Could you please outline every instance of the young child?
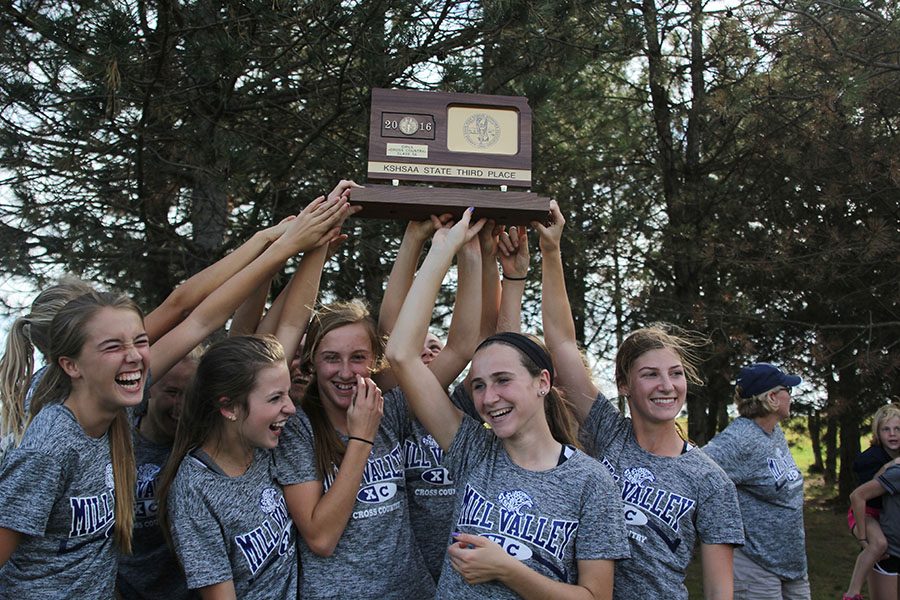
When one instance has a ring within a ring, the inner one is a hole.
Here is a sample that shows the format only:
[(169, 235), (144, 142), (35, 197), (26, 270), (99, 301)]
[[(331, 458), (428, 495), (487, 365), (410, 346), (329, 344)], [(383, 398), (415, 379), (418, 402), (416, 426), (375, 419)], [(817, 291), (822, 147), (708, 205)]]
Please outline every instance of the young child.
[[(883, 501), (879, 495), (865, 501), (865, 534), (860, 534), (852, 505), (848, 512), (848, 522), (851, 532), (863, 547), (856, 561), (849, 586), (842, 600), (862, 600), (861, 588), (868, 575), (870, 594), (874, 600), (897, 600), (897, 567), (892, 560), (880, 561), (888, 549), (888, 542), (878, 521)], [(853, 466), (860, 487), (871, 481), (892, 460), (900, 456), (900, 405), (888, 404), (879, 408), (873, 416), (872, 425), (873, 438), (871, 447), (857, 456)]]
[(197, 589), (203, 598), (296, 598), (297, 591), (296, 532), (289, 518), (280, 486), (275, 479), (273, 452), (286, 421), (296, 410), (289, 396), (290, 380), (282, 347), (272, 336), (243, 336), (227, 339), (211, 346), (200, 360), (184, 404), (170, 458), (160, 479), (160, 519), (164, 531), (170, 534), (190, 589)]

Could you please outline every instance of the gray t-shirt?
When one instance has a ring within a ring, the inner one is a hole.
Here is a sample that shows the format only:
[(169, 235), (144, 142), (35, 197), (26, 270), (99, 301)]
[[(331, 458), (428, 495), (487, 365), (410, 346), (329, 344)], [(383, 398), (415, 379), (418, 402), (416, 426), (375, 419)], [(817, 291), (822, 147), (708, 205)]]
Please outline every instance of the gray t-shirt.
[(133, 433), (133, 443), (137, 475), (136, 482), (135, 508), (131, 555), (120, 555), (117, 583), (120, 594), (124, 600), (157, 600), (163, 598), (170, 600), (180, 600), (190, 597), (186, 582), (176, 557), (166, 542), (158, 522), (157, 488), (159, 475), (170, 453), (171, 447), (158, 445), (144, 437), (136, 428)]
[(726, 473), (736, 485), (742, 520), (744, 525), (745, 545), (742, 551), (758, 565), (785, 580), (801, 579), (806, 576), (807, 570), (803, 516), (803, 478), (792, 457), (782, 430), (777, 424), (770, 435), (752, 420), (740, 416), (702, 448)]
[(883, 498), (882, 511), (878, 520), (888, 542), (888, 555), (895, 557), (900, 557), (900, 465), (890, 465), (877, 479), (888, 495)]
[(96, 439), (86, 435), (69, 409), (61, 404), (53, 404), (44, 408), (31, 422), (20, 445), (6, 455), (0, 474), (0, 527), (24, 533), (19, 545), (0, 571), (0, 589), (5, 597), (14, 597), (18, 600), (62, 598), (110, 598), (113, 594), (117, 564), (117, 555), (112, 536), (115, 522), (114, 486), (108, 434)]
[(271, 451), (256, 449), (253, 464), (239, 477), (229, 477), (205, 463), (193, 453), (187, 455), (181, 463), (170, 492), (169, 515), (174, 546), (186, 574), (188, 587), (194, 589), (232, 580), (239, 599), (295, 598), (297, 593), (298, 567), (296, 552), (296, 530), (287, 510), (281, 487), (274, 478), (274, 462)]
[[(301, 557), (301, 597), (306, 599), (333, 598), (382, 598), (387, 599), (428, 598), (434, 594), (434, 582), (426, 568), (413, 536), (405, 487), (403, 442), (409, 434), (409, 418), (405, 403), (397, 390), (393, 390), (384, 395), (384, 413), (363, 475), (354, 510), (331, 557), (322, 557), (312, 552), (300, 535), (299, 545)], [(283, 486), (318, 480), (314, 450), (314, 436), (310, 422), (301, 410), (288, 421), (275, 453), (279, 481)], [(323, 486), (326, 494), (334, 477), (326, 477)]]
[[(545, 471), (530, 471), (515, 464), (507, 454), (501, 441), (474, 419), (465, 416), (443, 461), (457, 485), (458, 504), (454, 514), (455, 531), (485, 536), (498, 544), (528, 567), (553, 580), (576, 585), (578, 579), (577, 560), (615, 560), (628, 557), (629, 551), (621, 503), (616, 485), (602, 466), (580, 451), (575, 451), (565, 462)], [(436, 594), (438, 598), (518, 598), (517, 594), (499, 582), (470, 585), (452, 567), (446, 558)], [(449, 536), (445, 544), (453, 543)]]
[(603, 395), (599, 394), (581, 431), (582, 438), (588, 451), (604, 464), (620, 486), (631, 549), (631, 560), (621, 562), (616, 566), (614, 597), (618, 600), (645, 600), (649, 598), (688, 599), (688, 593), (684, 584), (685, 570), (690, 562), (697, 539), (704, 544), (743, 544), (744, 539), (735, 486), (719, 466), (701, 451), (693, 448), (677, 457), (661, 457), (645, 451), (636, 441), (630, 419), (623, 417)]

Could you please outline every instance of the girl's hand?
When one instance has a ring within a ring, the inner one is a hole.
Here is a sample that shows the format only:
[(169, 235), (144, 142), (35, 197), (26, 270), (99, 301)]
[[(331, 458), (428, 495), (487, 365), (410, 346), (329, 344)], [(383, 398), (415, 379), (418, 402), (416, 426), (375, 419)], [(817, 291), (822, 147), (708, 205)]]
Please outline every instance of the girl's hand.
[(452, 221), (452, 215), (445, 213), (441, 215), (425, 221), (409, 221), (406, 228), (405, 235), (418, 242), (423, 243), (432, 237), (435, 232), (446, 223)]
[(347, 412), (347, 421), (348, 435), (372, 441), (377, 433), (383, 413), (383, 399), (381, 391), (371, 378), (357, 376), (357, 384), (356, 393)]
[(542, 223), (536, 221), (532, 222), (532, 226), (539, 232), (540, 240), (540, 245), (543, 252), (555, 250), (559, 250), (560, 246), (560, 242), (565, 221), (556, 201), (551, 199), (550, 205), (551, 221), (549, 226), (546, 226)]
[(478, 584), (502, 578), (507, 571), (510, 561), (516, 560), (495, 542), (483, 536), (460, 533), (454, 533), (455, 543), (449, 546), (447, 551), (453, 568), (470, 584)]
[(432, 248), (437, 250), (448, 249), (452, 254), (456, 254), (466, 243), (475, 238), (485, 225), (486, 219), (480, 219), (475, 223), (470, 225), (473, 208), (469, 208), (464, 211), (461, 219), (455, 225), (452, 220), (443, 223), (435, 216), (430, 217), (437, 230), (432, 240)]
[(504, 274), (513, 277), (523, 277), (527, 275), (530, 263), (530, 259), (527, 236), (527, 229), (523, 226), (513, 226), (501, 232), (499, 238), (499, 258)]
[(493, 260), (496, 255), (498, 250), (499, 236), (502, 230), (501, 226), (496, 225), (495, 221), (491, 219), (487, 221), (485, 225), (479, 233), (479, 239), (481, 246), (481, 252), (484, 259), (489, 259)]
[(347, 197), (344, 193), (329, 200), (321, 196), (312, 201), (288, 226), (282, 238), (291, 245), (295, 252), (306, 251), (329, 242), (340, 235), (340, 226), (347, 217), (361, 209), (361, 207), (350, 207), (347, 201)]
[(328, 194), (327, 199), (330, 200), (334, 200), (340, 197), (349, 198), (352, 189), (355, 188), (360, 189), (363, 187), (350, 180), (340, 180), (333, 190)]

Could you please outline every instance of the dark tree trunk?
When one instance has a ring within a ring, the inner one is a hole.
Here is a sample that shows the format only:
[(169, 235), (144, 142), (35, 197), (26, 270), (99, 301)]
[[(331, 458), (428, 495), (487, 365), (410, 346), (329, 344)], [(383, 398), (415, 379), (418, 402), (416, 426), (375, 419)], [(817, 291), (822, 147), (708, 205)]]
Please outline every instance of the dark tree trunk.
[(833, 414), (829, 413), (826, 419), (825, 448), (826, 450), (824, 476), (824, 480), (826, 484), (832, 485), (836, 482), (837, 478), (836, 462), (837, 458), (837, 435), (838, 419)]
[(824, 473), (824, 464), (822, 456), (821, 431), (821, 418), (820, 411), (816, 410), (809, 415), (807, 419), (807, 423), (812, 446), (813, 457), (814, 461), (809, 470), (812, 473)]

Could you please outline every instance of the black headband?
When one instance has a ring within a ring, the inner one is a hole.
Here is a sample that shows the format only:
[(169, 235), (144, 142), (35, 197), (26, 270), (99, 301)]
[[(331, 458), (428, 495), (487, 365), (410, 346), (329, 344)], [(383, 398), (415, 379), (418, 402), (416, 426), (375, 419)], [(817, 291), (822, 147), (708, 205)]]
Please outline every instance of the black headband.
[(491, 336), (482, 341), (476, 349), (476, 352), (489, 344), (497, 342), (504, 343), (513, 346), (527, 356), (537, 367), (548, 371), (550, 379), (550, 386), (553, 387), (554, 375), (554, 371), (550, 355), (541, 347), (528, 337), (519, 333), (511, 332), (502, 332)]

